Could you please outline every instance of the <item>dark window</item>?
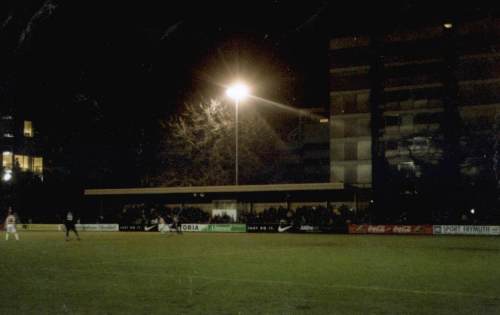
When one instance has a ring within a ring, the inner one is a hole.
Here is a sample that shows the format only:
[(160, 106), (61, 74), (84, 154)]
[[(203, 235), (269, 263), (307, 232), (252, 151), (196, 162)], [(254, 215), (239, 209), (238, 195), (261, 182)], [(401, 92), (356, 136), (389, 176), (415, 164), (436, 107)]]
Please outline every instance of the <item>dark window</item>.
[(441, 118), (441, 113), (420, 113), (415, 116), (414, 121), (415, 124), (428, 124), (439, 123)]
[(389, 150), (397, 150), (398, 148), (398, 141), (394, 140), (388, 140), (386, 143), (386, 149)]
[(348, 113), (356, 113), (356, 95), (354, 94), (348, 94), (350, 95), (345, 95), (343, 96), (344, 100), (345, 112)]
[(384, 116), (385, 121), (385, 125), (388, 126), (399, 126), (401, 124), (401, 120), (400, 116)]
[(349, 166), (345, 168), (345, 182), (350, 184), (358, 182), (357, 181), (357, 175), (356, 168), (352, 166)]
[(357, 160), (357, 143), (345, 143), (345, 160)]

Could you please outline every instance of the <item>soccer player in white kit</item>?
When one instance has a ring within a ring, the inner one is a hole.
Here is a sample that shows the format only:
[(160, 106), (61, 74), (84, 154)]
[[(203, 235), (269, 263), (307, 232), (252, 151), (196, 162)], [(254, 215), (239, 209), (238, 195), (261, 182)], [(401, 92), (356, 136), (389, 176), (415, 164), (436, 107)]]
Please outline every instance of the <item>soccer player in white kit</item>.
[(159, 220), (158, 229), (161, 234), (165, 234), (165, 233), (170, 231), (169, 226), (165, 221), (165, 219), (161, 216), (159, 216)]
[(5, 220), (6, 232), (6, 240), (10, 239), (9, 238), (9, 234), (13, 233), (15, 237), (16, 240), (19, 240), (19, 236), (16, 229), (16, 218), (13, 213), (11, 207), (9, 207), (8, 210), (8, 215)]

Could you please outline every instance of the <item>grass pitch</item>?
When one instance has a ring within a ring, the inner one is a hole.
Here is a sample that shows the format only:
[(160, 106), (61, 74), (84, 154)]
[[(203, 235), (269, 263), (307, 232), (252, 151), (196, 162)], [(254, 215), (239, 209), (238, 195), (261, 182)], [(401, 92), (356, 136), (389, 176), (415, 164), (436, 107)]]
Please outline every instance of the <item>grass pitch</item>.
[(167, 236), (156, 233), (129, 232), (81, 233), (83, 240), (65, 242), (63, 233), (41, 232), (20, 232), (21, 242), (0, 240), (2, 288), (0, 292), (0, 314), (500, 314), (500, 239), (496, 237), (457, 237), (261, 234), (188, 234)]

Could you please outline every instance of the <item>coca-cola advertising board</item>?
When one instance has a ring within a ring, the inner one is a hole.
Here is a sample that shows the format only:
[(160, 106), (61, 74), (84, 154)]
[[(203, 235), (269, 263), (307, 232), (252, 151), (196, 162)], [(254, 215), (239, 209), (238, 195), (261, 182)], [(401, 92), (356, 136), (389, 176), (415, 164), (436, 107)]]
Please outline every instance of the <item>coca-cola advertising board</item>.
[(422, 235), (429, 235), (433, 234), (433, 230), (432, 225), (377, 225), (363, 224), (359, 225), (355, 224), (349, 224), (349, 234), (392, 234), (415, 235), (415, 234)]

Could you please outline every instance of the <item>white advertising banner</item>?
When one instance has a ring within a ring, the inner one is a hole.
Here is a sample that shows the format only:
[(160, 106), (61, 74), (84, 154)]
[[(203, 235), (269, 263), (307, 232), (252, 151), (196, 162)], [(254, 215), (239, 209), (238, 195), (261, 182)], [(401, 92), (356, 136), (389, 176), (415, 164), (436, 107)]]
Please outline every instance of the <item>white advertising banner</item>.
[(470, 225), (433, 225), (433, 234), (460, 235), (500, 235), (500, 226), (492, 226)]
[(108, 231), (110, 232), (119, 231), (119, 225), (117, 224), (76, 224), (75, 226), (78, 231)]
[(184, 232), (207, 232), (208, 230), (208, 224), (181, 224), (181, 230)]

